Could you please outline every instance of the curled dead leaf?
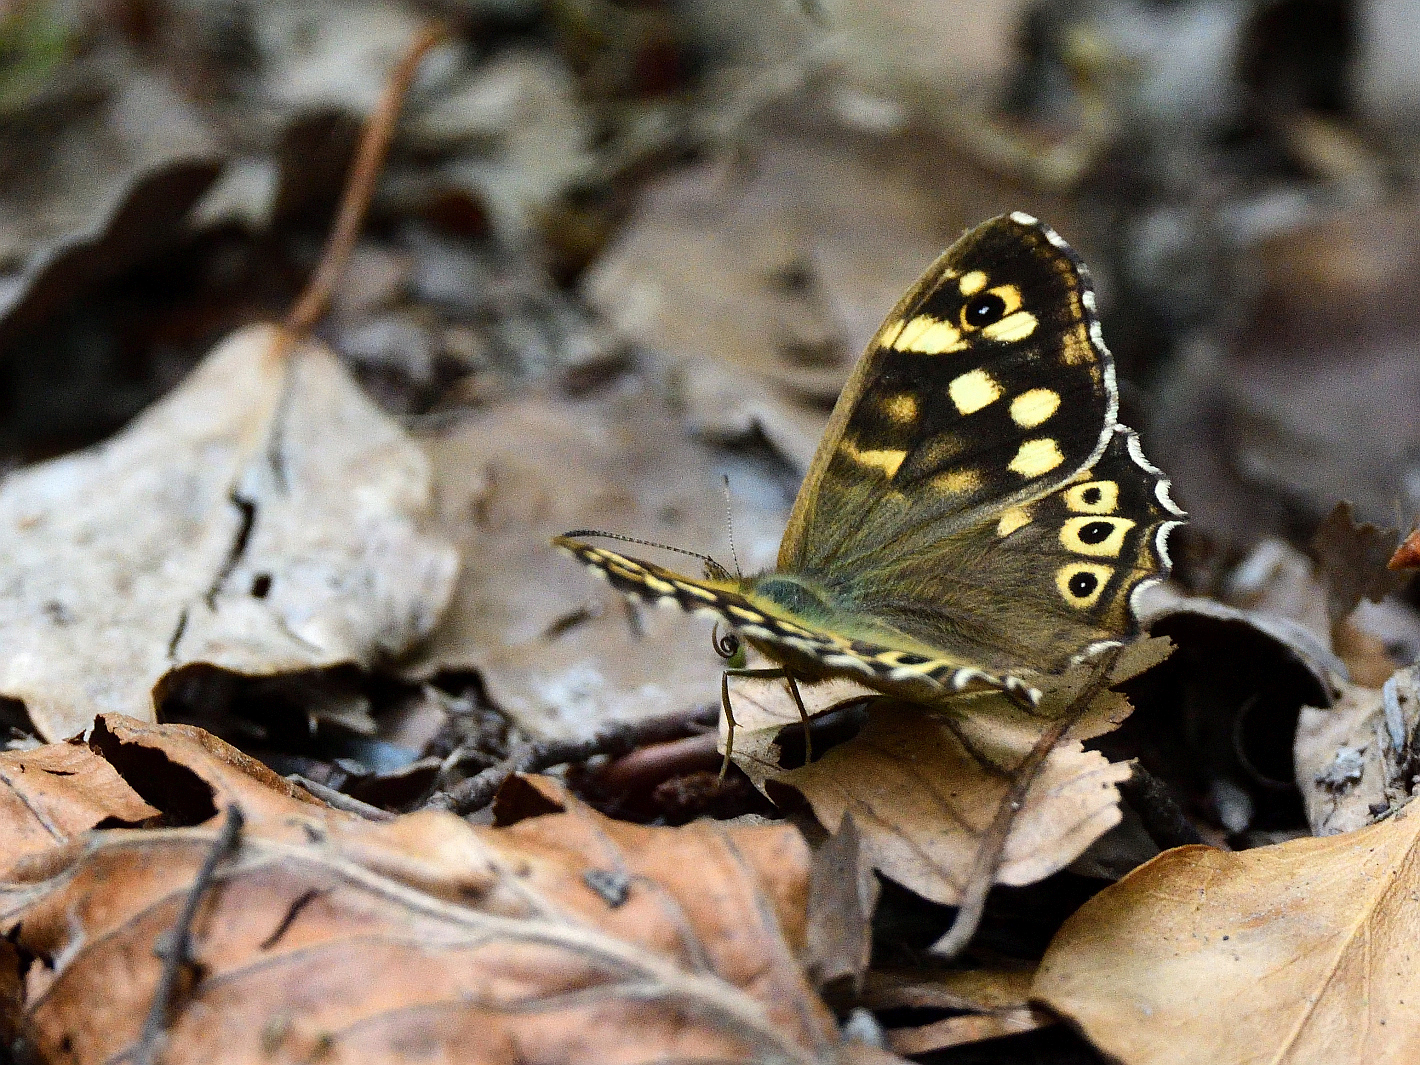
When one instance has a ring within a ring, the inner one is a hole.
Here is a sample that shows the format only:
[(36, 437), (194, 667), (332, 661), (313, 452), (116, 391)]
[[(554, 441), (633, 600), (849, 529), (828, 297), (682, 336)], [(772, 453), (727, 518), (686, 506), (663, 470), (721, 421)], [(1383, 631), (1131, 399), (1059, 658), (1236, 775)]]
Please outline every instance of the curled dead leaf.
[(958, 1010), (957, 1014), (918, 1026), (890, 1029), (887, 1034), (890, 1047), (901, 1054), (920, 1054), (944, 1048), (1033, 1030), (1058, 1023), (1051, 1013), (1030, 1004), (1029, 997), (1033, 971), (1025, 970), (881, 970), (869, 972), (862, 997), (865, 1004), (877, 1010), (900, 1009)]

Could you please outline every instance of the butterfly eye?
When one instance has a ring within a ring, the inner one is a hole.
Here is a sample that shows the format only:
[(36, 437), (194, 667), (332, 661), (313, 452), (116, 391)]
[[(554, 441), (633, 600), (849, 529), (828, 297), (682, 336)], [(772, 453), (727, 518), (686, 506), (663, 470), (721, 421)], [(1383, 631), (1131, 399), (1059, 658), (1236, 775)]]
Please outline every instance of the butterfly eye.
[(1006, 304), (1002, 297), (993, 292), (983, 292), (969, 301), (963, 311), (963, 318), (966, 325), (976, 328), (982, 328), (1000, 320), (1006, 312)]

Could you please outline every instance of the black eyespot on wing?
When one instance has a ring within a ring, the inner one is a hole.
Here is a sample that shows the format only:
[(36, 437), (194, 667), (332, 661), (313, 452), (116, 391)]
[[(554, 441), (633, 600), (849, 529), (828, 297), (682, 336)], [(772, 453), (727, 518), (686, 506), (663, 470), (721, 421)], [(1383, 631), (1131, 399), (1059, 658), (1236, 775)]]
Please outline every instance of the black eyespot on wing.
[(1081, 542), (1091, 545), (1102, 543), (1110, 537), (1113, 532), (1113, 526), (1110, 522), (1098, 521), (1088, 523), (1080, 528), (1077, 535)]
[(1094, 573), (1082, 572), (1074, 575), (1069, 579), (1068, 586), (1071, 594), (1079, 598), (1086, 598), (1094, 591), (1098, 583), (1098, 578)]
[(992, 292), (984, 292), (971, 299), (966, 305), (963, 311), (963, 319), (965, 324), (971, 327), (980, 328), (987, 326), (1001, 319), (1006, 312), (1006, 303), (1002, 297)]
[(1085, 504), (1089, 506), (1095, 506), (1099, 504), (1102, 497), (1102, 493), (1100, 487), (1094, 486), (1085, 489), (1082, 493), (1082, 499)]

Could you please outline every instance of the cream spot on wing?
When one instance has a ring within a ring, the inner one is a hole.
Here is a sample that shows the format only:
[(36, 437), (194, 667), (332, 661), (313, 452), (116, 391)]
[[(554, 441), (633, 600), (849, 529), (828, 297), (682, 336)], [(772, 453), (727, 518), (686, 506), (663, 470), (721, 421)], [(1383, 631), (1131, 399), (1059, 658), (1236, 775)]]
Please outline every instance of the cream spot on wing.
[(1001, 397), (1002, 389), (985, 370), (975, 369), (953, 379), (948, 386), (949, 395), (961, 415), (969, 415), (991, 404)]
[(745, 609), (733, 604), (727, 604), (726, 608), (728, 612), (737, 617), (744, 620), (754, 622), (761, 622), (765, 620), (764, 616), (755, 611)]
[(972, 296), (986, 287), (987, 281), (987, 276), (983, 271), (973, 270), (962, 276), (959, 283), (959, 289), (962, 296), (967, 297)]
[(893, 449), (860, 450), (850, 441), (845, 439), (840, 443), (839, 452), (851, 461), (861, 466), (872, 467), (881, 470), (889, 479), (895, 474), (908, 454), (905, 450)]
[(998, 537), (1005, 537), (1030, 523), (1032, 519), (1027, 507), (1013, 507), (1003, 512), (998, 520), (996, 532)]
[(884, 326), (877, 340), (878, 344), (887, 347), (892, 347), (904, 329), (905, 322), (900, 320)]
[(979, 490), (982, 483), (981, 475), (977, 470), (963, 469), (938, 474), (932, 477), (929, 482), (933, 487), (950, 494), (966, 494)]
[(1056, 588), (1066, 602), (1080, 609), (1088, 609), (1098, 601), (1113, 574), (1113, 569), (1107, 565), (1083, 563), (1070, 563), (1059, 568), (1055, 575)]
[(1040, 476), (1054, 469), (1064, 461), (1056, 441), (1050, 438), (1038, 438), (1023, 441), (1008, 467), (1011, 471), (1028, 478)]
[(899, 351), (910, 351), (923, 354), (941, 354), (965, 348), (960, 331), (952, 324), (927, 315), (919, 315), (905, 324), (900, 333), (889, 346)]
[(668, 582), (651, 575), (648, 573), (643, 578), (645, 585), (654, 591), (662, 595), (673, 595), (674, 591), (674, 587)]
[(1022, 428), (1034, 428), (1052, 417), (1060, 405), (1061, 398), (1057, 392), (1043, 388), (1035, 388), (1022, 393), (1014, 398), (1010, 405), (1010, 414), (1013, 421)]
[(699, 598), (708, 602), (719, 602), (719, 598), (715, 593), (708, 589), (704, 589), (688, 583), (677, 581), (674, 586), (681, 591)]
[(887, 418), (897, 424), (906, 424), (914, 422), (918, 416), (919, 406), (917, 398), (909, 393), (900, 393), (885, 398), (882, 403), (882, 411)]
[(982, 335), (996, 341), (1005, 342), (1016, 342), (1027, 338), (1034, 333), (1038, 325), (1037, 317), (1027, 311), (1017, 311), (982, 329)]
[(1110, 514), (1117, 508), (1119, 489), (1117, 482), (1105, 480), (1095, 480), (1075, 485), (1068, 489), (1064, 496), (1067, 508), (1075, 513), (1098, 514)]
[(1076, 553), (1099, 557), (1119, 557), (1128, 531), (1135, 526), (1136, 522), (1128, 518), (1086, 516), (1068, 519), (1061, 529), (1059, 536), (1060, 543), (1067, 549)]

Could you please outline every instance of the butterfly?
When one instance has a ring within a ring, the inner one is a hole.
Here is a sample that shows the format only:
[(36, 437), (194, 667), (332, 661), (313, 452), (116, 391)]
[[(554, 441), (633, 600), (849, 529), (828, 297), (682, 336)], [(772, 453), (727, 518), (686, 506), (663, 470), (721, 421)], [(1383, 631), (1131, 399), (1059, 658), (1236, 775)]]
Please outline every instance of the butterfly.
[(1088, 269), (1054, 230), (1023, 212), (993, 218), (962, 236), (938, 258), (888, 315), (843, 388), (792, 510), (774, 569), (749, 577), (734, 577), (712, 563), (700, 580), (585, 542), (572, 532), (552, 542), (632, 598), (715, 618), (743, 637), (776, 666), (723, 671), (720, 694), (729, 725), (726, 764), (734, 744), (730, 676), (783, 677), (807, 724), (798, 684), (847, 675), (884, 694), (931, 703), (982, 690), (999, 690), (1032, 708), (1041, 697), (1031, 678), (1060, 672), (1135, 636), (1137, 596), (1169, 573), (1168, 535), (1186, 516), (1170, 497), (1170, 481), (1146, 459), (1136, 433), (1117, 422), (1118, 396), (1113, 360), (1104, 343)]

